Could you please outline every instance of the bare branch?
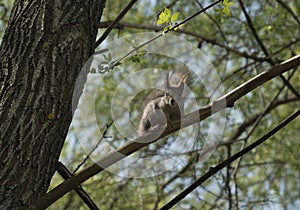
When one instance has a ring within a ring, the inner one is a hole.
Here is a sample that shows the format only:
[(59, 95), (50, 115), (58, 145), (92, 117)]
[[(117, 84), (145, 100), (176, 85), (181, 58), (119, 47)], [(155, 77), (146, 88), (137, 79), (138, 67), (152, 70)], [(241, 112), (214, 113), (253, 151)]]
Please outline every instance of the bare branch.
[[(74, 190), (80, 197), (85, 204), (92, 210), (99, 210), (99, 208), (97, 206), (90, 197), (85, 191), (80, 184)], [(62, 177), (63, 178), (66, 180), (72, 176), (71, 172), (62, 164), (64, 163), (58, 162), (57, 171)]]
[(276, 0), (281, 6), (289, 12), (296, 21), (300, 27), (300, 21), (298, 17), (297, 16), (288, 5), (281, 0)]
[[(221, 36), (226, 43), (228, 43), (228, 42), (224, 33), (222, 29), (221, 30), (221, 25), (219, 23), (213, 16), (206, 12), (205, 13), (207, 16), (216, 26), (221, 35)], [(202, 9), (203, 7), (202, 3), (198, 0), (196, 0), (196, 2)]]
[[(208, 43), (219, 46), (219, 47), (223, 48), (228, 51), (243, 57), (253, 59), (251, 60), (258, 61), (267, 61), (270, 59), (266, 58), (258, 57), (254, 55), (250, 54), (246, 52), (240, 52), (240, 51), (222, 43), (217, 41), (217, 40), (209, 38), (205, 36), (198, 33), (182, 29), (181, 30), (180, 28), (173, 32), (178, 33), (180, 33), (192, 36), (200, 39)], [(123, 29), (124, 28), (131, 28), (147, 30), (156, 31), (160, 31), (164, 28), (160, 26), (155, 26), (138, 24), (126, 22), (121, 22), (114, 26), (117, 28)], [(109, 21), (107, 22), (103, 22), (99, 23), (99, 28), (103, 28), (108, 26), (111, 22)]]
[(78, 171), (80, 167), (84, 164), (91, 155), (97, 148), (104, 138), (106, 138), (106, 136), (107, 132), (111, 125), (112, 125), (113, 121), (110, 122), (110, 123), (106, 125), (106, 128), (105, 128), (101, 137), (95, 145), (88, 154), (85, 158), (76, 168), (73, 173), (74, 174)]
[(99, 39), (96, 41), (95, 45), (94, 49), (95, 48), (103, 42), (112, 30), (114, 27), (126, 14), (136, 2), (138, 0), (131, 0), (124, 10), (119, 14), (119, 15), (109, 26)]
[(249, 27), (255, 39), (263, 51), (266, 56), (269, 57), (269, 54), (266, 48), (263, 43), (260, 39), (258, 35), (250, 17), (246, 10), (246, 9), (242, 1), (243, 0), (238, 0), (239, 3), (245, 16)]
[(279, 106), (280, 105), (285, 104), (289, 102), (295, 102), (300, 100), (299, 98), (295, 97), (290, 97), (286, 99), (280, 99), (276, 101), (269, 107), (268, 108), (267, 112), (265, 112), (263, 111), (254, 115), (249, 119), (245, 121), (237, 128), (235, 133), (230, 137), (228, 141), (223, 143), (224, 144), (230, 144), (234, 142), (246, 129), (247, 128), (253, 124), (261, 115), (265, 115), (271, 111), (273, 109)]
[[(280, 94), (283, 90), (285, 86), (284, 84), (278, 91), (276, 95), (273, 98), (267, 107), (266, 106), (262, 113), (260, 113), (255, 120), (255, 121), (252, 127), (245, 138), (241, 149), (242, 150), (246, 147), (248, 140), (256, 128), (258, 127), (259, 123), (265, 114), (274, 106), (275, 102), (279, 96)], [(240, 157), (237, 162), (233, 172), (233, 176), (235, 181), (234, 182), (237, 186), (237, 175), (240, 168), (241, 163), (242, 159), (242, 157)], [(294, 72), (295, 72), (294, 70), (290, 76), (289, 75), (288, 82), (290, 78), (292, 78)]]
[(277, 54), (290, 47), (294, 45), (299, 42), (300, 42), (300, 38), (295, 38), (295, 40), (291, 41), (288, 42), (290, 43), (286, 43), (286, 45), (281, 48), (273, 53), (273, 55)]
[(214, 2), (207, 6), (203, 8), (197, 12), (181, 21), (173, 26), (167, 31), (165, 32), (173, 31), (178, 27), (182, 25), (199, 15), (209, 9), (220, 3), (223, 0), (218, 0)]
[[(229, 138), (228, 142), (232, 142), (240, 136), (245, 130), (248, 127), (254, 123), (258, 122), (259, 120), (273, 109), (280, 105), (290, 101), (296, 101), (300, 100), (300, 98), (296, 97), (291, 97), (283, 99), (277, 99), (284, 88), (285, 86), (284, 84), (278, 91), (276, 95), (273, 98), (267, 107), (261, 112), (252, 116), (249, 120), (245, 121), (241, 124), (233, 135), (233, 136)], [(294, 70), (290, 76), (289, 75), (288, 81), (292, 78), (293, 74), (296, 70)], [(246, 138), (249, 138), (250, 136), (251, 131), (247, 136)]]
[[(257, 42), (268, 59), (268, 61), (273, 67), (275, 64), (275, 63), (272, 59), (266, 48), (261, 40), (258, 35), (250, 17), (246, 10), (244, 5), (242, 1), (243, 0), (239, 0), (240, 5), (245, 16), (249, 27), (254, 37)], [(280, 77), (288, 88), (298, 97), (300, 97), (300, 95), (288, 81), (281, 75), (280, 76)]]

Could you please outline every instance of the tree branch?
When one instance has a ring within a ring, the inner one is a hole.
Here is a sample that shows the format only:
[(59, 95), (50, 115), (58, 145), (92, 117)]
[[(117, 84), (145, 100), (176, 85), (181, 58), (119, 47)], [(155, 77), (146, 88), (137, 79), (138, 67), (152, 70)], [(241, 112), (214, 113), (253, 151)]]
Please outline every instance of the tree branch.
[(289, 6), (281, 0), (276, 0), (281, 6), (289, 12), (296, 21), (300, 27), (300, 21), (298, 17), (297, 16)]
[(98, 141), (91, 150), (81, 163), (77, 166), (73, 172), (74, 175), (84, 163), (89, 159), (91, 155), (97, 148), (104, 138), (106, 138), (106, 135), (108, 130), (113, 123), (113, 121), (112, 121), (108, 124), (107, 124), (104, 130), (102, 135)]
[[(242, 9), (243, 12), (245, 16), (249, 27), (254, 37), (257, 42), (268, 59), (268, 61), (273, 67), (275, 64), (267, 50), (265, 46), (259, 37), (254, 26), (250, 17), (246, 10), (244, 5), (242, 1), (243, 0), (238, 0)], [(300, 95), (288, 81), (281, 75), (280, 76), (280, 77), (286, 85), (296, 96), (300, 98)]]
[(37, 209), (45, 209), (61, 197), (88, 179), (106, 168), (123, 159), (127, 156), (152, 143), (159, 139), (177, 131), (180, 129), (201, 121), (207, 118), (217, 112), (231, 106), (239, 99), (266, 82), (291, 69), (300, 65), (300, 55), (294, 57), (258, 75), (241, 85), (222, 97), (206, 106), (205, 106), (198, 110), (186, 115), (181, 122), (177, 122), (173, 124), (173, 128), (167, 128), (158, 138), (152, 139), (153, 133), (149, 132), (142, 136), (132, 141), (115, 151), (107, 155), (106, 157), (75, 175), (59, 185), (48, 193), (35, 203), (32, 205)]
[(241, 7), (247, 21), (249, 27), (255, 39), (263, 51), (266, 56), (269, 57), (269, 54), (266, 48), (263, 43), (260, 39), (258, 35), (250, 17), (246, 10), (246, 9), (242, 1), (243, 0), (238, 0), (239, 3)]
[(116, 19), (110, 24), (106, 30), (102, 35), (96, 42), (95, 44), (95, 48), (103, 42), (112, 30), (114, 27), (126, 14), (136, 2), (138, 0), (131, 0), (124, 10), (120, 13)]
[[(251, 60), (258, 61), (267, 61), (270, 59), (266, 58), (258, 57), (254, 55), (252, 55), (246, 52), (240, 52), (239, 50), (235, 49), (215, 40), (207, 37), (198, 33), (178, 28), (175, 32), (176, 33), (180, 33), (192, 36), (200, 39), (208, 43), (219, 46), (219, 47), (223, 48), (228, 51), (243, 57), (253, 59)], [(122, 29), (127, 27), (128, 28), (140, 29), (154, 31), (160, 31), (164, 28), (160, 26), (144, 25), (126, 22), (121, 22), (116, 25), (115, 24), (115, 28), (119, 28)], [(104, 28), (110, 25), (112, 21), (108, 21), (106, 22), (100, 22), (99, 24), (99, 28)]]
[[(248, 120), (243, 122), (237, 129), (233, 136), (229, 138), (228, 143), (231, 142), (232, 142), (240, 136), (245, 130), (245, 129), (253, 124), (260, 118), (261, 118), (271, 111), (273, 109), (280, 105), (285, 103), (287, 102), (296, 101), (300, 100), (300, 98), (296, 97), (292, 97), (277, 99), (280, 94), (284, 88), (285, 86), (285, 84), (284, 84), (273, 98), (267, 107), (261, 112), (254, 115), (249, 119)], [(293, 71), (291, 75), (289, 76), (288, 81), (292, 78), (293, 74), (297, 70)]]
[[(74, 190), (80, 197), (85, 204), (92, 210), (99, 210), (99, 208), (97, 206), (86, 192), (82, 187), (81, 185), (78, 185)], [(66, 180), (72, 176), (72, 174), (66, 167), (62, 162), (58, 162), (57, 171), (62, 177), (63, 178)]]

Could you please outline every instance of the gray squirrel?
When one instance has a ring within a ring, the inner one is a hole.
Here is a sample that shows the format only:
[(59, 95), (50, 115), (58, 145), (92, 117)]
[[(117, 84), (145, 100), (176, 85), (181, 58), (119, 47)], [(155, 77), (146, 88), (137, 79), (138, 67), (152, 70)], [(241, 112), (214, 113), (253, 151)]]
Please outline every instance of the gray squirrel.
[(151, 92), (148, 96), (142, 108), (142, 115), (139, 123), (138, 132), (138, 136), (142, 136), (144, 134), (148, 131), (154, 129), (154, 130), (161, 129), (160, 131), (162, 131), (169, 126), (173, 127), (173, 122), (180, 120), (183, 114), (184, 104), (184, 98), (183, 94), (185, 85), (190, 72), (184, 72), (180, 71), (175, 73), (170, 76), (170, 72), (167, 73), (164, 80), (164, 89), (156, 89)]

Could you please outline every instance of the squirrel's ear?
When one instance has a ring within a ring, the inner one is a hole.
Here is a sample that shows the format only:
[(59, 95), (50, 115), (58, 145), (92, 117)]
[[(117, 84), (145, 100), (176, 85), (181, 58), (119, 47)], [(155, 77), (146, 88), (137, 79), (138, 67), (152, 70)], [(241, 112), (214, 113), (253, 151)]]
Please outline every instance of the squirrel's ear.
[[(185, 74), (180, 78), (177, 79), (179, 79), (179, 83), (175, 86), (176, 90), (179, 94), (182, 94), (184, 87), (186, 81), (189, 76), (189, 74), (187, 73)], [(176, 77), (178, 77), (177, 75)]]
[(164, 82), (164, 85), (165, 91), (170, 90), (171, 90), (171, 86), (169, 82), (169, 77), (170, 71), (167, 71)]

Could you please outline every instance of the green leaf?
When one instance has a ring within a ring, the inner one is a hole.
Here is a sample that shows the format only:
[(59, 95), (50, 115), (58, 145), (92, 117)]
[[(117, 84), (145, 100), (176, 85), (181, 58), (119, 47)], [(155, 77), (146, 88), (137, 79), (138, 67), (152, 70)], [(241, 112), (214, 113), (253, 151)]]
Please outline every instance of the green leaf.
[(165, 8), (164, 12), (166, 16), (167, 19), (169, 19), (171, 15), (171, 10), (167, 8)]
[(171, 22), (174, 22), (178, 19), (179, 13), (178, 11), (177, 13), (173, 14), (171, 18)]
[(230, 8), (229, 10), (229, 6), (233, 5), (235, 3), (228, 0), (223, 0), (222, 4), (221, 2), (223, 8), (221, 9), (216, 9), (216, 10), (221, 16), (223, 15), (227, 15), (228, 17), (231, 13)]
[(274, 28), (270, 25), (268, 25), (263, 28), (265, 31), (270, 31)]
[(224, 14), (229, 15), (230, 15), (230, 11), (228, 7), (224, 7), (222, 11)]
[(161, 19), (159, 19), (158, 21), (157, 19), (157, 24), (163, 24), (165, 22)]
[(169, 22), (171, 14), (171, 11), (167, 8), (165, 8), (163, 12), (159, 15), (159, 19), (157, 20), (157, 24), (162, 24), (166, 22)]
[(228, 2), (228, 0), (224, 0), (223, 3), (224, 7), (228, 7), (234, 4), (234, 2)]

